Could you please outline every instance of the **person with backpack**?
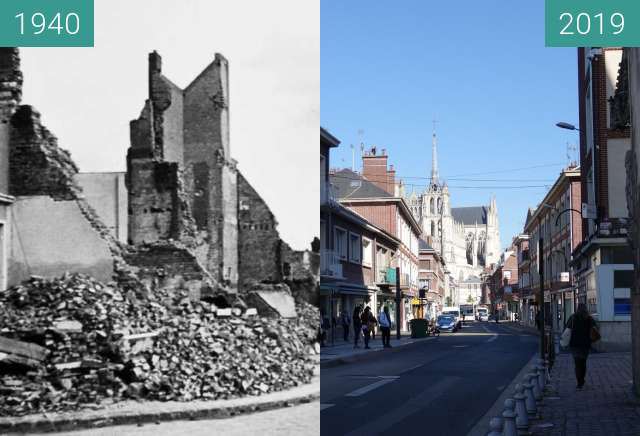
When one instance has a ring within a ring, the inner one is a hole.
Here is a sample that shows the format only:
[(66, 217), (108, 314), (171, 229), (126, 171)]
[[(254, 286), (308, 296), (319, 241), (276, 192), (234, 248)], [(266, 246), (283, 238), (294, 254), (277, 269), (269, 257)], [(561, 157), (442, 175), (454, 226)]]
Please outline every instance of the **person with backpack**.
[(371, 310), (369, 306), (366, 306), (361, 316), (361, 323), (362, 329), (364, 336), (365, 349), (370, 349), (369, 344), (371, 332), (370, 327), (373, 324)]
[(381, 331), (383, 347), (386, 348), (391, 348), (390, 341), (390, 334), (391, 324), (388, 306), (385, 305), (380, 313), (378, 317), (378, 323), (380, 327)]
[(584, 303), (579, 303), (576, 311), (569, 319), (566, 325), (571, 331), (569, 346), (574, 359), (576, 381), (578, 390), (582, 389), (585, 383), (587, 358), (592, 344), (601, 338), (595, 320), (590, 316)]
[(360, 306), (355, 306), (353, 314), (352, 319), (354, 330), (354, 348), (359, 348), (358, 344), (362, 327), (361, 318), (361, 312), (362, 310)]

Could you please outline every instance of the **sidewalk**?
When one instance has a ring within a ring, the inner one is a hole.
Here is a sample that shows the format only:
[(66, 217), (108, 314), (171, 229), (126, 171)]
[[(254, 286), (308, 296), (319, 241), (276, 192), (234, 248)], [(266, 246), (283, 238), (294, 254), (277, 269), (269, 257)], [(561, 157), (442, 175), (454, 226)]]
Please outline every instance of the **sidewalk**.
[(319, 400), (320, 394), (320, 377), (316, 375), (309, 384), (301, 385), (288, 390), (269, 393), (263, 395), (224, 400), (197, 400), (188, 402), (170, 401), (165, 402), (155, 401), (123, 401), (93, 410), (87, 409), (71, 412), (29, 415), (21, 417), (0, 417), (0, 434), (17, 434), (75, 430), (129, 424), (158, 423), (162, 421), (213, 419), (224, 418), (304, 404)]
[(336, 338), (334, 345), (327, 341), (327, 346), (321, 348), (320, 357), (320, 361), (321, 367), (331, 367), (347, 363), (351, 363), (359, 360), (372, 353), (376, 353), (384, 350), (389, 351), (418, 342), (429, 340), (434, 338), (433, 336), (422, 338), (411, 338), (409, 332), (403, 332), (400, 340), (396, 339), (396, 335), (392, 333), (390, 342), (392, 349), (386, 349), (382, 347), (382, 338), (380, 334), (376, 335), (376, 339), (369, 342), (370, 349), (365, 349), (363, 338), (359, 340), (359, 348), (354, 348), (353, 343), (353, 336), (351, 336), (351, 342), (345, 342), (340, 338)]
[(531, 434), (555, 436), (640, 435), (640, 402), (632, 393), (631, 352), (617, 352), (615, 353), (595, 353), (590, 355), (587, 362), (587, 380), (582, 391), (577, 391), (572, 357), (570, 353), (561, 353), (557, 358), (551, 374), (552, 380), (549, 393), (545, 395), (541, 409), (541, 419), (531, 423)]

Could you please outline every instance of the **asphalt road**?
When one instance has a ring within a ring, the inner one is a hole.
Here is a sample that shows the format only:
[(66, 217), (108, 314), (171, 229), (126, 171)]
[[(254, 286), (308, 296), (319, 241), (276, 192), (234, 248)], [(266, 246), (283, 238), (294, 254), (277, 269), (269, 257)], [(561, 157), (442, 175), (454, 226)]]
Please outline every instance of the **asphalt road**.
[(333, 436), (346, 435), (350, 436), (383, 434), (464, 436), (489, 409), (512, 380), (536, 352), (538, 342), (536, 337), (506, 326), (488, 322), (474, 322), (455, 333), (444, 333), (438, 338), (433, 338), (390, 351), (377, 352), (356, 362), (331, 368), (321, 368), (321, 435)]

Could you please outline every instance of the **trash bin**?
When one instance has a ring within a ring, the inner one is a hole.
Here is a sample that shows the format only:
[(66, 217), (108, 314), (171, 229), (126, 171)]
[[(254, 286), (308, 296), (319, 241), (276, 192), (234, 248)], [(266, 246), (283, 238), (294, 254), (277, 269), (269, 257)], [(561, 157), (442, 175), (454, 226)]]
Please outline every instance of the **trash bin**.
[(411, 335), (412, 338), (416, 338), (427, 337), (427, 331), (428, 325), (427, 320), (423, 319), (413, 319), (410, 321)]

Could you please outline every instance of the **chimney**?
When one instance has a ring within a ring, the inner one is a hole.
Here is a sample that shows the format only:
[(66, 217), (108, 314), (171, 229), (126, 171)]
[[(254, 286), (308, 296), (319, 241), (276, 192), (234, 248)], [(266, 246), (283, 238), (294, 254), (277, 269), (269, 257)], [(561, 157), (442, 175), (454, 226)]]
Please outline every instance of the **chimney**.
[(387, 186), (388, 184), (387, 192), (388, 192), (393, 195), (396, 196), (395, 172), (395, 170), (393, 165), (392, 164), (387, 172)]
[[(378, 155), (375, 153), (376, 148), (372, 146), (372, 152), (364, 155), (363, 158), (363, 169), (362, 176), (375, 185), (392, 195), (394, 195), (394, 184), (389, 184), (390, 177), (387, 169), (388, 157), (385, 152), (385, 150), (382, 150), (382, 154)], [(393, 173), (395, 179), (395, 170)]]

